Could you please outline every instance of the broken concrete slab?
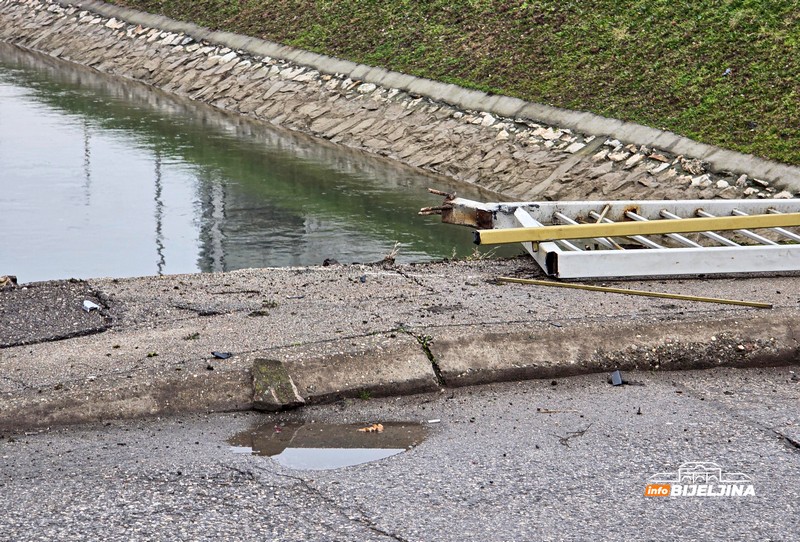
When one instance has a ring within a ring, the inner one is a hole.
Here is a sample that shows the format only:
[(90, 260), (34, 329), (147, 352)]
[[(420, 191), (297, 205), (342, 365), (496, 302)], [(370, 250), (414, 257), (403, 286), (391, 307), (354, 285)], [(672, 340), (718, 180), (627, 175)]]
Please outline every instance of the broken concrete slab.
[(317, 343), (279, 349), (272, 351), (272, 355), (280, 358), (306, 401), (314, 403), (364, 395), (375, 397), (399, 394), (430, 392), (438, 389), (439, 384), (431, 363), (415, 337), (399, 331), (392, 331), (359, 338), (358, 341), (348, 340), (331, 343)]

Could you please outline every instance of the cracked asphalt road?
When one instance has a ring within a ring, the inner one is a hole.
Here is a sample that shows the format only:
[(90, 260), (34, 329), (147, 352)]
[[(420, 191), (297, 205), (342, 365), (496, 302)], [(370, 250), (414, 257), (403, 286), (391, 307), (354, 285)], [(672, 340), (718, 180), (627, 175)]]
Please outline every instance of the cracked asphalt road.
[[(494, 540), (659, 540), (738, 539), (790, 541), (800, 532), (800, 410), (800, 385), (797, 366), (768, 369), (718, 369), (707, 371), (625, 374), (627, 379), (643, 385), (609, 386), (606, 374), (465, 388), (430, 394), (377, 400), (349, 400), (282, 414), (230, 413), (68, 427), (31, 434), (4, 434), (0, 444), (0, 534), (8, 540), (223, 540), (337, 540), (341, 541)], [(256, 424), (289, 421), (339, 423), (431, 420), (429, 438), (416, 448), (389, 459), (331, 471), (293, 471), (265, 457), (234, 454), (225, 439)], [(647, 498), (642, 494), (650, 476), (674, 471), (686, 461), (714, 461), (730, 472), (743, 472), (752, 478), (755, 497), (719, 498)]]

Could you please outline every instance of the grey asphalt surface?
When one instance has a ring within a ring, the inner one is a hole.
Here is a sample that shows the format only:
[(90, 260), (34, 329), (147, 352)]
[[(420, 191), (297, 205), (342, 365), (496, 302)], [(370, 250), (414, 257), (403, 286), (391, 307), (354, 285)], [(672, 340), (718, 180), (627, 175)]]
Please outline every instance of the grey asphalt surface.
[[(613, 388), (602, 375), (469, 387), (415, 396), (366, 400), (351, 399), (283, 414), (229, 413), (78, 426), (31, 433), (3, 434), (0, 444), (0, 537), (9, 540), (337, 540), (341, 541), (584, 540), (796, 540), (800, 527), (800, 385), (797, 367), (759, 369), (725, 369), (664, 373), (641, 372), (624, 375), (637, 384)], [(256, 424), (286, 421), (362, 423), (431, 420), (429, 437), (417, 447), (388, 459), (330, 471), (299, 471), (283, 468), (270, 458), (232, 453), (225, 439)], [(650, 475), (674, 471), (685, 461), (715, 461), (727, 472), (743, 472), (752, 478), (756, 496), (721, 498), (651, 498), (642, 496)]]

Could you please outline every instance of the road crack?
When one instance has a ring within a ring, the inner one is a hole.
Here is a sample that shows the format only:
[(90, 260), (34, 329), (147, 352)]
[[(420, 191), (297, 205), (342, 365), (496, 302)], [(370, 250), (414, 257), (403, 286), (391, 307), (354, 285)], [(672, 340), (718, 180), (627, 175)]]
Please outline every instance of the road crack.
[(340, 515), (349, 521), (354, 522), (366, 528), (375, 533), (398, 542), (410, 542), (409, 540), (397, 534), (388, 531), (382, 528), (369, 518), (364, 510), (356, 506), (352, 506), (350, 510), (356, 514), (354, 515), (338, 503), (332, 498), (322, 493), (320, 489), (316, 487), (306, 479), (301, 477), (289, 474), (276, 472), (262, 467), (254, 467), (257, 469), (268, 473), (272, 475), (290, 479), (297, 482), (296, 486), (315, 496), (328, 505)]
[(592, 425), (591, 422), (587, 427), (582, 430), (568, 432), (566, 436), (554, 435), (559, 439), (559, 443), (569, 448), (569, 440), (575, 438), (579, 437), (584, 435)]

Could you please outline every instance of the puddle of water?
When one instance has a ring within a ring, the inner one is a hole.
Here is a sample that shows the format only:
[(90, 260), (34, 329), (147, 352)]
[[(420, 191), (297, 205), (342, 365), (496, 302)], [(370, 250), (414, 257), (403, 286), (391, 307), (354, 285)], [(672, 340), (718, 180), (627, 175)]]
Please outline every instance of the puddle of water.
[(307, 424), (291, 423), (286, 424), (265, 424), (238, 434), (228, 440), (233, 453), (268, 456), (285, 467), (302, 470), (329, 470), (379, 460), (401, 453), (421, 443), (427, 435), (427, 428), (419, 424), (405, 423), (382, 423), (383, 432), (358, 431), (371, 424), (331, 424), (313, 423)]

